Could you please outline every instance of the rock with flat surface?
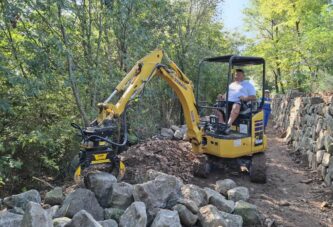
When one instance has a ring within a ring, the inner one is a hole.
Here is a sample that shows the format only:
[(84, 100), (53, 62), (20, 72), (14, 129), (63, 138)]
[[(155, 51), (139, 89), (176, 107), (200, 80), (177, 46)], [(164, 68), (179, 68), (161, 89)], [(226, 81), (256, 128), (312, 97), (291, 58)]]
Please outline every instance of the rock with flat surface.
[(162, 128), (161, 131), (161, 136), (165, 138), (166, 139), (172, 139), (174, 134), (173, 130), (168, 128)]
[(152, 227), (181, 227), (179, 216), (177, 211), (173, 211), (169, 210), (161, 209), (157, 214), (151, 226)]
[(19, 207), (15, 207), (11, 209), (8, 209), (9, 212), (17, 214), (24, 215), (25, 211), (21, 208)]
[(245, 201), (249, 199), (249, 192), (247, 188), (245, 187), (239, 186), (241, 187), (238, 187), (228, 190), (227, 195), (228, 193), (228, 199), (235, 201), (235, 202), (241, 200)]
[(331, 155), (328, 153), (324, 153), (322, 160), (322, 165), (326, 167), (329, 165)]
[(316, 153), (316, 161), (319, 165), (322, 161), (322, 159), (325, 152), (325, 150), (318, 150)]
[(64, 199), (64, 197), (63, 192), (61, 187), (56, 187), (50, 191), (46, 193), (45, 199), (45, 203), (53, 206), (54, 205), (61, 205)]
[(184, 132), (179, 129), (180, 130), (176, 130), (174, 134), (174, 138), (179, 139), (177, 140), (182, 140), (184, 136)]
[(157, 179), (175, 181), (177, 182), (177, 185), (182, 186), (184, 184), (182, 180), (180, 178), (173, 175), (171, 175), (158, 171), (151, 169), (150, 169), (146, 172), (145, 177), (145, 182), (148, 181), (156, 180)]
[(139, 201), (144, 202), (147, 208), (148, 222), (150, 222), (160, 209), (166, 208), (170, 209), (175, 205), (180, 197), (181, 193), (181, 186), (176, 178), (171, 177), (159, 176), (154, 180), (146, 182), (142, 184), (138, 184), (134, 186), (133, 196), (135, 201)]
[(172, 125), (170, 128), (175, 132), (176, 131), (181, 129), (177, 126), (177, 125)]
[(198, 216), (192, 213), (186, 206), (181, 204), (177, 204), (177, 205), (173, 207), (173, 210), (177, 211), (180, 219), (181, 224), (185, 225), (186, 226), (192, 226), (197, 222), (198, 218)]
[(189, 184), (182, 186), (181, 190), (182, 196), (186, 199), (192, 200), (198, 207), (204, 206), (208, 204), (208, 198), (206, 193), (205, 190), (195, 185)]
[(112, 189), (112, 193), (109, 194), (108, 199), (108, 206), (110, 207), (122, 209), (126, 209), (133, 201), (134, 203), (133, 192), (133, 186), (130, 184), (123, 182), (119, 183), (117, 183), (113, 184)]
[(111, 219), (107, 219), (109, 220), (99, 221), (99, 223), (104, 227), (118, 227), (118, 224), (115, 220)]
[(51, 217), (51, 219), (55, 218), (58, 211), (60, 207), (59, 205), (56, 205), (51, 207), (47, 209), (46, 210), (47, 214)]
[(244, 225), (251, 226), (255, 226), (260, 225), (260, 220), (258, 211), (256, 206), (254, 205), (241, 200), (241, 201), (236, 202), (234, 213), (235, 214), (242, 216), (244, 223)]
[(29, 202), (26, 206), (25, 213), (22, 220), (21, 227), (53, 227), (52, 219), (51, 218), (48, 214), (41, 206), (39, 203), (31, 202)]
[(40, 195), (38, 191), (33, 189), (16, 195), (14, 195), (4, 198), (3, 203), (5, 205), (10, 208), (17, 207), (21, 207), (19, 208), (25, 209), (26, 204), (27, 204), (30, 202), (41, 203), (41, 199)]
[(117, 208), (107, 208), (105, 209), (104, 210), (104, 218), (105, 220), (109, 219), (113, 219), (117, 221), (118, 223), (120, 219), (120, 218), (123, 214), (125, 210)]
[(66, 223), (65, 227), (102, 227), (102, 225), (95, 220), (92, 215), (85, 210), (81, 210), (73, 216), (72, 220), (67, 224)]
[(77, 190), (69, 194), (65, 199), (56, 216), (58, 217), (65, 216), (71, 218), (78, 212), (81, 210), (85, 210), (94, 217), (97, 221), (102, 220), (103, 220), (104, 214), (104, 210), (99, 204), (96, 198), (94, 193), (88, 189), (78, 188)]
[(210, 188), (206, 187), (202, 189), (206, 190), (204, 191), (206, 192), (208, 201), (209, 201), (211, 197), (225, 197), (218, 192)]
[(23, 218), (23, 215), (15, 214), (8, 211), (0, 211), (0, 226), (7, 227), (15, 227), (20, 226)]
[(201, 207), (199, 211), (199, 219), (202, 226), (203, 227), (215, 227), (219, 226), (228, 227), (241, 227), (243, 224), (242, 216), (230, 214), (222, 211), (219, 211), (215, 206), (211, 205), (206, 205), (208, 206)]
[(108, 199), (109, 192), (111, 191), (112, 187), (113, 184), (117, 182), (117, 181), (116, 177), (109, 173), (103, 172), (97, 172), (95, 173), (90, 173), (85, 177), (84, 181), (87, 188), (94, 192), (97, 199), (102, 207), (107, 207)]
[(184, 199), (182, 198), (178, 200), (177, 203), (181, 204), (187, 207), (193, 214), (197, 214), (199, 210), (199, 208), (194, 201), (188, 199)]
[(220, 180), (216, 182), (215, 186), (215, 190), (223, 195), (227, 196), (228, 189), (229, 190), (235, 188), (237, 186), (235, 182), (233, 180), (229, 179), (223, 179), (225, 180)]
[(119, 222), (119, 226), (122, 227), (146, 227), (147, 223), (147, 219), (146, 208), (145, 204), (142, 202), (134, 202), (126, 209), (124, 213), (121, 217)]
[(57, 218), (53, 219), (53, 227), (63, 227), (70, 222), (71, 222), (71, 219), (67, 217), (59, 217), (61, 218)]
[(223, 196), (219, 193), (209, 188), (204, 188), (207, 194), (209, 199), (208, 198), (209, 204), (215, 205), (213, 206), (217, 207), (220, 210), (228, 213), (232, 213), (234, 209), (235, 204), (234, 201), (230, 200), (228, 200)]

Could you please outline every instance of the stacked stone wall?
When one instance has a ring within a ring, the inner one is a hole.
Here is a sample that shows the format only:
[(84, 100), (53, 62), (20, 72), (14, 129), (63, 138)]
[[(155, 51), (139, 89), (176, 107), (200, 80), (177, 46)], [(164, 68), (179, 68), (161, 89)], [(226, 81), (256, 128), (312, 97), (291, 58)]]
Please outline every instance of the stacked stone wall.
[(296, 91), (290, 91), (285, 95), (277, 95), (273, 98), (272, 107), (272, 113), (274, 124), (274, 128), (282, 133), (284, 139), (291, 147), (293, 152), (297, 152), (301, 154), (299, 157), (306, 157), (309, 167), (318, 172), (318, 176), (324, 181), (326, 185), (332, 187), (333, 175), (333, 94), (324, 93), (316, 94), (307, 94)]

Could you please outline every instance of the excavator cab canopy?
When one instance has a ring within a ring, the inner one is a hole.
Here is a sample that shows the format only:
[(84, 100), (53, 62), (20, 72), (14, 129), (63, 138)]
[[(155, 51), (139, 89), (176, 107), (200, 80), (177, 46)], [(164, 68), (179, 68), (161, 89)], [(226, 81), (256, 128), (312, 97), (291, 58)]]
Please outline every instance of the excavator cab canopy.
[(238, 67), (256, 65), (262, 65), (262, 97), (264, 97), (265, 85), (265, 62), (264, 58), (258, 57), (249, 56), (227, 55), (223, 55), (225, 56), (220, 56), (204, 58), (200, 63), (199, 66), (199, 71), (196, 82), (196, 89), (197, 87), (196, 96), (198, 102), (198, 99), (199, 89), (200, 83), (201, 69), (205, 62), (212, 63), (227, 63), (229, 64), (228, 77), (228, 83), (226, 90), (228, 95), (228, 87), (231, 82), (232, 75), (232, 70), (234, 67)]
[(206, 58), (203, 59), (202, 62), (206, 61), (207, 62), (214, 62), (231, 63), (236, 66), (255, 65), (265, 64), (265, 60), (263, 58), (259, 57), (249, 57), (245, 56), (229, 55), (224, 55), (226, 56), (221, 56)]
[[(265, 102), (264, 101), (265, 81), (265, 62), (264, 58), (258, 57), (249, 56), (227, 55), (223, 55), (225, 56), (220, 56), (204, 58), (200, 63), (199, 66), (199, 72), (197, 76), (196, 83), (196, 98), (197, 104), (201, 102), (198, 100), (199, 96), (199, 89), (201, 80), (202, 68), (205, 63), (217, 63), (228, 64), (228, 72), (227, 76), (226, 93), (227, 101), (228, 101), (229, 86), (229, 85), (232, 81), (232, 75), (233, 69), (239, 67), (243, 67), (257, 65), (259, 66), (262, 65), (262, 72), (261, 79), (262, 83), (261, 88), (262, 88), (261, 103)], [(200, 106), (200, 104), (199, 105), (199, 107), (207, 108), (207, 106)], [(226, 118), (229, 118), (228, 113), (226, 113)], [(227, 108), (228, 110), (228, 102), (227, 102), (226, 102)]]

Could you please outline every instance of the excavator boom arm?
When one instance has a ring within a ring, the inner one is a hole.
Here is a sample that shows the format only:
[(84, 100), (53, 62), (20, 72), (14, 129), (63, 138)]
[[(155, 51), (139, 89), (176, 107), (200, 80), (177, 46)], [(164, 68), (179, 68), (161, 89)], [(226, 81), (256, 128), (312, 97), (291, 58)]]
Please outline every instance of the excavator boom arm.
[[(168, 58), (162, 50), (155, 50), (143, 58), (138, 61), (130, 71), (117, 86), (114, 92), (103, 103), (99, 104), (100, 111), (97, 120), (97, 124), (102, 124), (105, 119), (109, 119), (115, 117), (119, 117), (124, 111), (128, 103), (137, 96), (149, 80), (154, 77), (158, 76), (165, 80), (175, 93), (179, 99), (183, 109), (186, 123), (188, 130), (187, 135), (192, 145), (193, 152), (198, 153), (202, 153), (201, 141), (202, 139), (202, 131), (199, 127), (200, 118), (196, 106), (196, 102), (193, 90), (193, 84), (182, 71), (178, 68), (176, 64)], [(112, 104), (110, 101), (114, 95), (121, 92), (123, 92), (116, 104)], [(161, 64), (163, 57), (167, 60), (167, 65)]]

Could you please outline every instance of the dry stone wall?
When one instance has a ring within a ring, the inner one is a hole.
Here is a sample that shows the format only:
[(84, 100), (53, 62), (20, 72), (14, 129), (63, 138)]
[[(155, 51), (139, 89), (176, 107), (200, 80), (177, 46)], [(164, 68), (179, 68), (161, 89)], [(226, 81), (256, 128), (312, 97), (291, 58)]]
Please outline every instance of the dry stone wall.
[(276, 95), (273, 100), (272, 107), (272, 112), (274, 124), (274, 128), (282, 132), (285, 141), (291, 146), (293, 151), (302, 155), (299, 157), (305, 157), (308, 163), (310, 168), (317, 171), (320, 178), (324, 181), (327, 186), (333, 187), (332, 183), (333, 179), (333, 94), (307, 94), (296, 91), (290, 91), (285, 95)]

